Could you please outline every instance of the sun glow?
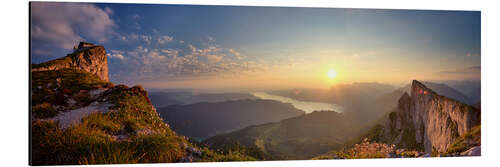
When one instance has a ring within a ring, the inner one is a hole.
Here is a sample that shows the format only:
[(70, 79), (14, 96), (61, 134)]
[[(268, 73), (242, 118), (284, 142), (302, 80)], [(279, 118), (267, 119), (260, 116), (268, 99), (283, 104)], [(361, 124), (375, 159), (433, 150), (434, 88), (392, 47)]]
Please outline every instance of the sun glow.
[(333, 69), (329, 69), (326, 74), (327, 74), (328, 78), (332, 79), (336, 77), (337, 76), (337, 72)]

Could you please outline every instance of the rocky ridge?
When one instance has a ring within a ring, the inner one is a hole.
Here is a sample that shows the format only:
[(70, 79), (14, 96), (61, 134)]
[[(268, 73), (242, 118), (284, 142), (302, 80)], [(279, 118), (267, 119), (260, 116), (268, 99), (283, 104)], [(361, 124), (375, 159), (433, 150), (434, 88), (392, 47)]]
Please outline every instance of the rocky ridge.
[(389, 114), (389, 120), (385, 123), (381, 137), (383, 142), (395, 144), (399, 148), (408, 148), (425, 151), (426, 153), (439, 152), (439, 153), (446, 152), (447, 150), (457, 138), (464, 135), (474, 127), (480, 125), (480, 111), (473, 107), (438, 94), (418, 81), (414, 80), (411, 89), (411, 95), (405, 93), (399, 100), (397, 109)]
[(31, 72), (56, 70), (68, 68), (84, 70), (85, 71), (96, 75), (104, 81), (109, 81), (108, 68), (107, 57), (105, 47), (86, 42), (80, 42), (80, 44), (74, 48), (74, 52), (64, 57), (54, 60), (38, 64), (33, 64)]

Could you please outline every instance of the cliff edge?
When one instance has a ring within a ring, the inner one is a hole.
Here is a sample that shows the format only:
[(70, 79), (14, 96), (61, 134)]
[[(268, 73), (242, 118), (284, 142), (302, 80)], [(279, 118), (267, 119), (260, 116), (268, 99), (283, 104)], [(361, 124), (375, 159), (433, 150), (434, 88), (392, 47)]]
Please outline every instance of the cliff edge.
[(79, 45), (74, 48), (72, 53), (64, 57), (50, 61), (38, 64), (32, 64), (32, 72), (41, 71), (57, 70), (66, 68), (79, 69), (96, 75), (104, 81), (109, 81), (108, 66), (106, 52), (105, 47), (86, 42), (80, 42)]
[(438, 94), (418, 81), (414, 80), (411, 87), (411, 95), (405, 93), (399, 100), (397, 109), (389, 114), (389, 118), (383, 130), (383, 137), (385, 142), (394, 144), (400, 148), (407, 148), (426, 151), (426, 153), (437, 152), (446, 152), (455, 140), (469, 132), (475, 127), (480, 125), (480, 110), (468, 105)]

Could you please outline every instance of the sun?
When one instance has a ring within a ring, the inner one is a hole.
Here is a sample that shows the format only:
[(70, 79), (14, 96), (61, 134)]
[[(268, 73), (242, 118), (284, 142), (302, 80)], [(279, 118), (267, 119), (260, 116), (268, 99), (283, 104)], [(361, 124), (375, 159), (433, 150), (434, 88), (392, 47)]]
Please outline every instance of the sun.
[(329, 69), (326, 74), (327, 74), (328, 78), (332, 79), (336, 77), (337, 76), (337, 72), (333, 69)]

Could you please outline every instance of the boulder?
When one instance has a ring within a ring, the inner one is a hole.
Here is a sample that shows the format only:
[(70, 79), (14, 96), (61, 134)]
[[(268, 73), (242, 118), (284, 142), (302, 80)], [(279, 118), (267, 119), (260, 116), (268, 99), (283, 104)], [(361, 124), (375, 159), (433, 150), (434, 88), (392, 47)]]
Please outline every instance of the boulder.
[(460, 153), (461, 156), (481, 156), (481, 146), (475, 146), (464, 152)]

